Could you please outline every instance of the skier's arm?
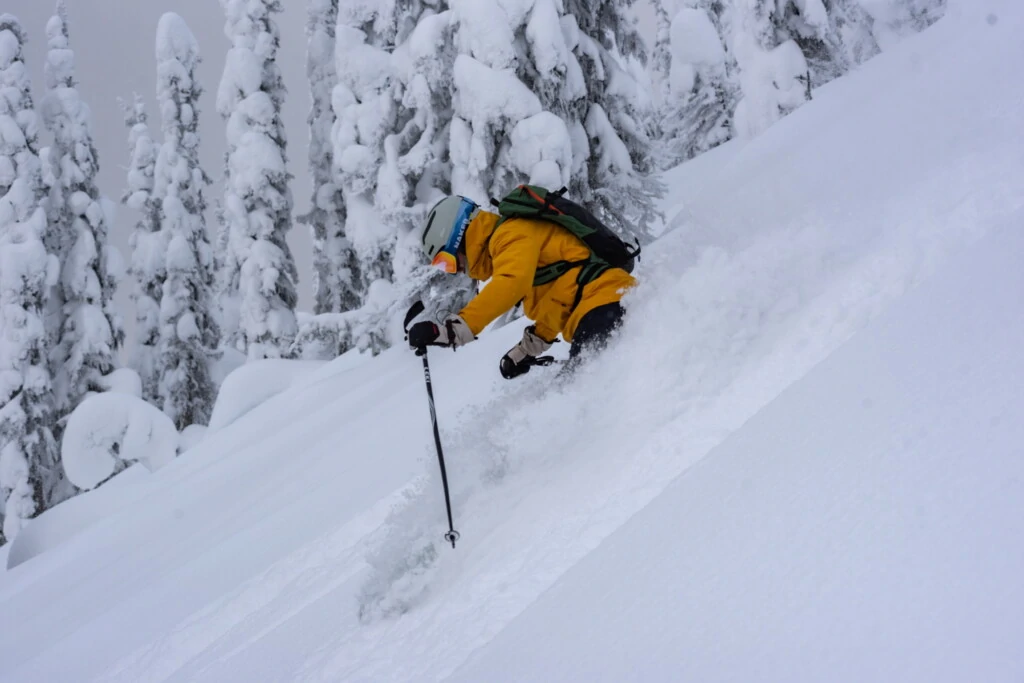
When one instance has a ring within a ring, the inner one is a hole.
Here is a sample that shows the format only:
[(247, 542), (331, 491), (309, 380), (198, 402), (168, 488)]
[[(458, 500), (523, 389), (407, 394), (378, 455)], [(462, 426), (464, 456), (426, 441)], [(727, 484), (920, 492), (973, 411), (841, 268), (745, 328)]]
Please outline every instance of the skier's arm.
[(494, 233), (490, 244), (493, 266), (493, 277), (480, 293), (461, 311), (460, 315), (476, 336), (488, 325), (499, 316), (512, 308), (528, 294), (532, 287), (541, 247), (538, 231), (522, 231), (509, 226)]

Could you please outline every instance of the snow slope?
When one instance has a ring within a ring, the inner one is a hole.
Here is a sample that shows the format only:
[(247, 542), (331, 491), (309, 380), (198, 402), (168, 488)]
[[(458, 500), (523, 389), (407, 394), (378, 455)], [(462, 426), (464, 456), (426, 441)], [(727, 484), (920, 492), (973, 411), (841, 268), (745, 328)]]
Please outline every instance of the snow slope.
[(1024, 278), (1018, 259), (1024, 251), (1023, 211), (1011, 223), (917, 289), (773, 401), (566, 574), (452, 677), (452, 681), (794, 681), (1009, 681), (1024, 678), (1020, 639), (1024, 626), (1024, 398), (1019, 386), (1024, 374), (1024, 319), (1018, 314)]
[[(732, 661), (722, 678), (805, 678), (832, 678), (827, 667), (852, 661), (842, 642), (879, 645), (878, 619), (905, 602), (890, 630), (905, 647), (876, 678), (907, 679), (933, 671), (920, 662), (959, 633), (966, 663), (994, 667), (1022, 603), (1011, 577), (1024, 569), (1011, 539), (998, 559), (989, 547), (1016, 529), (1018, 491), (1003, 449), (1017, 437), (1011, 388), (1022, 376), (1006, 349), (1019, 350), (1019, 328), (983, 336), (988, 347), (969, 361), (973, 369), (950, 376), (941, 351), (960, 353), (994, 322), (982, 300), (1021, 291), (998, 252), (1019, 253), (1024, 157), (1021, 136), (1024, 9), (1014, 0), (952, 0), (949, 14), (937, 26), (816, 93), (816, 99), (752, 142), (728, 146), (670, 175), (671, 203), (684, 207), (668, 234), (644, 254), (642, 285), (631, 298), (629, 327), (597, 367), (585, 368), (571, 385), (550, 387), (544, 371), (507, 384), (496, 375), (497, 358), (517, 339), (520, 324), (497, 330), (457, 353), (430, 353), (461, 542), (456, 552), (442, 547), (428, 595), (403, 617), (362, 624), (356, 619), (358, 594), (369, 579), (427, 540), (440, 540), (444, 519), (418, 358), (398, 348), (353, 368), (346, 358), (324, 366), (240, 417), (154, 474), (145, 494), (77, 536), (0, 576), (0, 678), (7, 680), (207, 681), (354, 680), (574, 680), (631, 675), (631, 662), (650, 662), (640, 678), (715, 678), (719, 661), (750, 654), (751, 662)], [(961, 616), (977, 575), (985, 572), (991, 593), (958, 633), (927, 621)], [(938, 304), (973, 315), (925, 356)], [(606, 603), (619, 614), (635, 659), (615, 658), (616, 622), (603, 618)], [(966, 274), (994, 279), (946, 300), (931, 301)], [(939, 533), (970, 542), (974, 568), (953, 557)], [(956, 454), (971, 435), (988, 457), (972, 470)], [(938, 568), (928, 581), (911, 571), (926, 565), (914, 550), (932, 553)], [(900, 439), (908, 434), (923, 446), (936, 442), (934, 463)], [(878, 408), (872, 417), (861, 396), (844, 397), (854, 379)], [(879, 454), (893, 450), (911, 455), (891, 464)], [(978, 410), (955, 421), (958, 402)], [(693, 650), (676, 651), (677, 637), (694, 641)], [(948, 270), (900, 301), (945, 264)], [(984, 419), (999, 415), (1004, 421), (983, 432)], [(832, 611), (815, 615), (811, 595)], [(863, 430), (885, 425), (873, 443)], [(929, 424), (929, 434), (901, 430)], [(669, 582), (683, 571), (689, 585)], [(983, 239), (968, 261), (965, 248)], [(969, 626), (993, 623), (992, 634)]]

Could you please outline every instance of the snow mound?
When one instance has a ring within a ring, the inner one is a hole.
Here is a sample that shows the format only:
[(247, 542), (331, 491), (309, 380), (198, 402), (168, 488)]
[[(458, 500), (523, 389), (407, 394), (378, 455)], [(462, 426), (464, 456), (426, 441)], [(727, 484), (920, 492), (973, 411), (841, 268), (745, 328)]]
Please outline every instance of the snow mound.
[(173, 460), (177, 453), (178, 433), (170, 419), (156, 407), (131, 395), (120, 393), (105, 393), (88, 397), (70, 416), (64, 436), (61, 451), (65, 471), (70, 481), (81, 489), (92, 489), (109, 478), (127, 463), (138, 461), (153, 471)]
[(232, 372), (223, 382), (211, 418), (207, 434), (211, 434), (225, 428), (253, 409), (292, 386), (297, 381), (322, 368), (327, 363), (323, 361), (305, 361), (270, 359), (246, 364)]

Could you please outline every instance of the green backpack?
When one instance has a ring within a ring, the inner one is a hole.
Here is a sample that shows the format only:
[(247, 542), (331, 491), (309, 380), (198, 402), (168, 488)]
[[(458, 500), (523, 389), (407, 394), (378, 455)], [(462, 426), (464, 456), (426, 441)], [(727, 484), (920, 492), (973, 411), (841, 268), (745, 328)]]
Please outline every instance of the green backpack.
[(538, 186), (520, 185), (500, 200), (492, 199), (491, 203), (497, 207), (500, 217), (498, 225), (511, 218), (541, 219), (558, 224), (572, 233), (584, 242), (591, 251), (589, 258), (581, 261), (559, 261), (537, 269), (533, 283), (535, 287), (550, 283), (574, 268), (581, 268), (576, 280), (578, 287), (573, 309), (577, 306), (582, 297), (583, 287), (611, 268), (619, 268), (631, 273), (641, 250), (638, 240), (632, 247), (624, 242), (588, 210), (563, 196), (567, 188), (552, 192)]

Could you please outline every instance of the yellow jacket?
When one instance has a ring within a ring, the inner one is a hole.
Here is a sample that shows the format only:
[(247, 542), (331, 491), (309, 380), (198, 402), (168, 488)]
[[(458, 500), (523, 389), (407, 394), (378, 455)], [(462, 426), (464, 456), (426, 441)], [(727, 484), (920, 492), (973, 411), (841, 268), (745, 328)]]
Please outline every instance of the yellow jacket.
[(574, 268), (554, 281), (537, 287), (532, 286), (536, 269), (560, 261), (584, 261), (591, 252), (581, 240), (564, 228), (548, 221), (517, 218), (507, 220), (496, 229), (499, 215), (480, 210), (471, 222), (464, 237), (470, 277), (476, 280), (491, 280), (460, 313), (474, 334), (479, 334), (489, 323), (523, 300), (526, 315), (535, 322), (537, 335), (552, 342), (560, 332), (566, 341), (571, 341), (581, 318), (596, 307), (619, 301), (627, 289), (636, 284), (635, 279), (622, 269), (611, 268), (585, 286), (580, 304), (570, 313), (577, 290), (578, 268)]

